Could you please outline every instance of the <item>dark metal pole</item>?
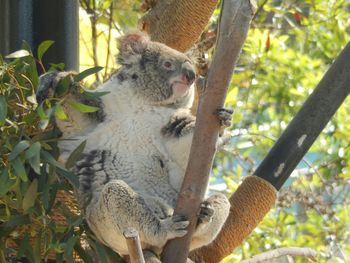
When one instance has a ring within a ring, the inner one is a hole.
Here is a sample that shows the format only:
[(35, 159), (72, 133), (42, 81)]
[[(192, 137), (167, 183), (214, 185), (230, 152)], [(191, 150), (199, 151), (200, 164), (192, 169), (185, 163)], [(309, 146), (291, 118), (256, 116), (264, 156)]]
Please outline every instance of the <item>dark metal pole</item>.
[(44, 56), (44, 63), (59, 63), (63, 62), (68, 70), (79, 70), (79, 39), (78, 0), (0, 0), (0, 53), (5, 55), (20, 49), (24, 39), (28, 43), (34, 52), (42, 41), (47, 40), (54, 40), (55, 43)]
[(347, 45), (329, 69), (314, 91), (307, 100), (270, 151), (267, 156), (259, 166), (254, 174), (266, 180), (279, 190), (316, 139), (350, 92), (350, 42)]

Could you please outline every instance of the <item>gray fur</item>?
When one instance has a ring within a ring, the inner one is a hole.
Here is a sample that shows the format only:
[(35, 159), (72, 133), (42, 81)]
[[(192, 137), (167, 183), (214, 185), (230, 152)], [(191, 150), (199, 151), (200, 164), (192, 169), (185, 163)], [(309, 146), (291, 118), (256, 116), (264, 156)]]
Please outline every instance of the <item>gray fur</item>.
[[(120, 40), (118, 61), (123, 66), (105, 83), (98, 89), (102, 91), (110, 91), (108, 95), (101, 97), (100, 105), (103, 110), (103, 118), (97, 118), (100, 122), (92, 122), (91, 119), (67, 109), (69, 115), (74, 122), (66, 124), (58, 123), (63, 135), (60, 146), (64, 153), (70, 153), (83, 139), (88, 141), (81, 159), (73, 169), (79, 175), (80, 185), (78, 192), (79, 202), (89, 226), (99, 240), (122, 255), (128, 254), (123, 232), (130, 226), (139, 232), (143, 250), (147, 250), (148, 262), (156, 262), (165, 244), (169, 239), (184, 236), (189, 222), (184, 217), (172, 215), (174, 210), (186, 167), (196, 118), (189, 113), (193, 102), (194, 67), (187, 56), (160, 43), (152, 42), (144, 36), (137, 34), (129, 34)], [(205, 200), (199, 213), (200, 218), (191, 245), (191, 250), (207, 244), (213, 240), (220, 230), (228, 215), (230, 205), (226, 197), (217, 193)], [(51, 82), (44, 79), (42, 85)], [(40, 97), (45, 93), (41, 87)], [(63, 154), (62, 159), (67, 158)]]

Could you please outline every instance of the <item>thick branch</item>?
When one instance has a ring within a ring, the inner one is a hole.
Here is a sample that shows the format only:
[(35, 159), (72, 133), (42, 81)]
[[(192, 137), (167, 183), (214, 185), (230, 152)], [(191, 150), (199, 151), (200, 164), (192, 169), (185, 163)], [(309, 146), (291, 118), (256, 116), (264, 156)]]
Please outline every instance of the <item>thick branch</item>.
[(310, 248), (288, 247), (290, 248), (280, 248), (263, 253), (254, 256), (250, 259), (244, 260), (240, 263), (258, 263), (267, 261), (269, 262), (273, 259), (278, 258), (284, 256), (294, 256), (292, 257), (299, 256), (304, 257), (315, 261), (317, 256), (317, 252), (314, 250)]
[(155, 5), (140, 21), (140, 29), (148, 33), (153, 41), (161, 42), (171, 47), (183, 52), (191, 48), (198, 38), (207, 24), (217, 4), (217, 0), (209, 0), (205, 1), (199, 0), (194, 0), (190, 1), (186, 0), (163, 0), (161, 1), (157, 1)]
[[(251, 178), (255, 179), (247, 186), (243, 183), (233, 195), (230, 199), (231, 207), (230, 214), (225, 225), (217, 238), (210, 245), (201, 248), (191, 253), (191, 259), (199, 259), (205, 262), (217, 262), (231, 253), (256, 226), (262, 218), (263, 214), (268, 212), (272, 205), (273, 197), (273, 191), (268, 188), (279, 188), (289, 176), (297, 164), (350, 92), (350, 51), (350, 42), (344, 49), (323, 78), (313, 93), (276, 143), (262, 163), (259, 166)], [(258, 209), (261, 212), (257, 218), (254, 209)], [(260, 181), (266, 183), (259, 185), (257, 178), (261, 178)], [(249, 196), (246, 200), (241, 198), (245, 196)], [(247, 210), (250, 215), (246, 215)], [(263, 194), (262, 189), (265, 189)]]
[(292, 172), (324, 128), (341, 105), (350, 92), (350, 41), (330, 68), (294, 118), (254, 173), (254, 175), (258, 176), (268, 181), (278, 190), (288, 178)]
[(189, 162), (186, 170), (185, 177), (179, 197), (176, 209), (175, 214), (185, 215), (192, 222), (188, 228), (188, 233), (184, 238), (171, 240), (166, 246), (162, 256), (162, 260), (167, 263), (176, 262), (186, 262), (187, 257), (192, 234), (194, 230), (197, 220), (197, 215), (207, 187), (209, 175), (211, 168), (220, 126), (215, 111), (223, 106), (224, 101), (235, 63), (239, 56), (248, 31), (250, 22), (253, 15), (252, 6), (250, 0), (224, 0), (221, 13), (221, 21), (219, 27), (218, 39), (213, 60), (209, 70), (206, 82), (206, 89), (200, 99), (199, 107), (192, 145), (190, 153)]

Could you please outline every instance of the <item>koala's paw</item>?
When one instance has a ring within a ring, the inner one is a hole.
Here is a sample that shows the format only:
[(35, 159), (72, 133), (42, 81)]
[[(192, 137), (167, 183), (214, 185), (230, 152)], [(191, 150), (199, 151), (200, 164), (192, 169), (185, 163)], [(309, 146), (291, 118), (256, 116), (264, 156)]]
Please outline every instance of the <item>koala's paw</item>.
[(231, 109), (224, 108), (220, 108), (218, 109), (217, 109), (216, 113), (218, 117), (220, 124), (223, 127), (229, 127), (231, 126), (233, 110)]
[(164, 231), (166, 235), (166, 239), (172, 239), (178, 237), (182, 237), (186, 235), (187, 234), (187, 230), (186, 229), (189, 224), (189, 222), (185, 216), (177, 215), (175, 215), (167, 218), (161, 221), (161, 227), (163, 231)]
[(198, 224), (208, 223), (211, 222), (212, 219), (214, 214), (214, 209), (210, 203), (205, 201), (205, 202), (202, 203), (200, 207), (200, 211), (198, 217)]
[(37, 101), (39, 104), (47, 98), (54, 96), (57, 92), (59, 85), (63, 79), (67, 79), (69, 85), (73, 84), (72, 72), (59, 72), (55, 71), (53, 72), (49, 72), (44, 74), (39, 77), (38, 89), (37, 90), (36, 97)]
[(167, 125), (162, 128), (162, 134), (168, 137), (180, 137), (185, 135), (193, 131), (195, 124), (195, 117), (189, 114), (188, 115), (182, 116), (176, 116), (171, 119)]
[(145, 261), (145, 263), (161, 263), (161, 262), (157, 256), (156, 255), (156, 254), (149, 250), (144, 250), (143, 253)]

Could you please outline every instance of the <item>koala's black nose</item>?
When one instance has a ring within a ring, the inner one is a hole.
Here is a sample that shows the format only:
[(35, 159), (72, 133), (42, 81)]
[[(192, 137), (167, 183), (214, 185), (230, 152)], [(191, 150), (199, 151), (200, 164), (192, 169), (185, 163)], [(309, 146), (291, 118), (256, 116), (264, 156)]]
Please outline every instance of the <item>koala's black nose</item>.
[(191, 84), (194, 82), (195, 78), (195, 71), (193, 66), (190, 62), (186, 61), (186, 62), (182, 64), (182, 73), (190, 85)]

